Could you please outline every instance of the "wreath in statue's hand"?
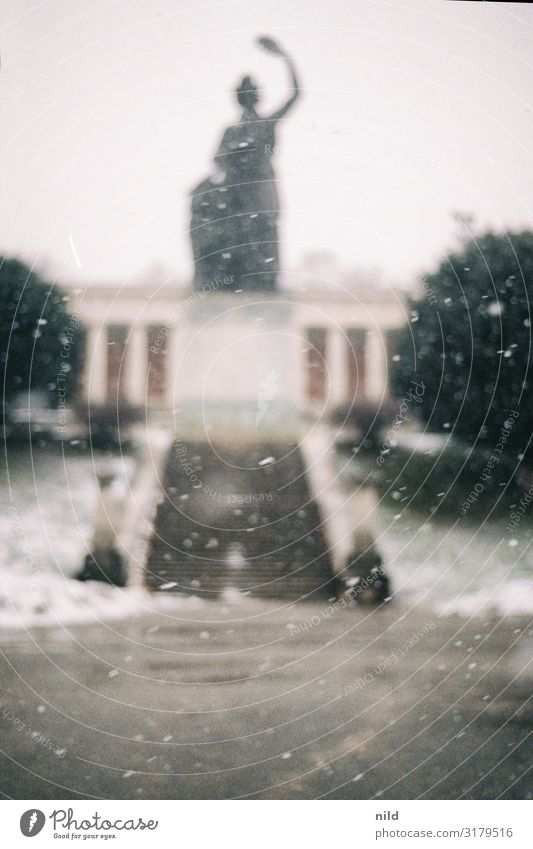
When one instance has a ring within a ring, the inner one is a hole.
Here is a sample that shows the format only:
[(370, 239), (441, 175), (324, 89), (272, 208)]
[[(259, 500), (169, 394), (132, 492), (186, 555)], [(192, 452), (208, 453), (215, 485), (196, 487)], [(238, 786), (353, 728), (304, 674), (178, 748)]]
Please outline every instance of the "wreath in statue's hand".
[(278, 45), (276, 41), (269, 37), (264, 36), (257, 38), (257, 43), (266, 51), (272, 54), (284, 57), (286, 55), (282, 48)]

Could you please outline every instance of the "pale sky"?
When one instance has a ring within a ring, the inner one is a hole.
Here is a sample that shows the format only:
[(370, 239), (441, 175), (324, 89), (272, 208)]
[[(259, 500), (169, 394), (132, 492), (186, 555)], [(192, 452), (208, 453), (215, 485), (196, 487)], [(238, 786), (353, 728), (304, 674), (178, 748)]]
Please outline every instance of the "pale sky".
[(260, 51), (253, 42), (258, 34), (272, 35), (294, 56), (305, 94), (280, 131), (275, 162), (283, 208), (280, 227), (285, 268), (294, 268), (308, 251), (331, 251), (344, 266), (378, 267), (388, 281), (407, 281), (431, 266), (458, 238), (451, 210), (473, 211), (480, 225), (507, 229), (533, 226), (532, 107), (533, 5), (446, 0), (222, 0), (3, 0), (1, 22), (0, 125), (2, 216), (0, 251), (19, 256), (63, 280), (91, 282), (126, 281), (148, 274), (149, 267), (160, 263), (186, 283), (192, 275), (188, 232), (188, 191), (211, 171), (211, 159), (224, 127), (239, 115), (232, 91), (244, 73), (251, 73), (265, 88), (264, 109), (272, 108), (286, 97), (287, 80), (280, 60)]

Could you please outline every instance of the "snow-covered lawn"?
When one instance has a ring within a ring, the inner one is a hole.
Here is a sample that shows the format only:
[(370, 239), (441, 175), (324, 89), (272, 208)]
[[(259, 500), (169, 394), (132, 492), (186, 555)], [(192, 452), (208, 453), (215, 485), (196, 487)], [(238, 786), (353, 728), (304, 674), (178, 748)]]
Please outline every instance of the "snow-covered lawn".
[(413, 512), (402, 514), (398, 510), (380, 505), (381, 547), (394, 584), (395, 592), (406, 602), (427, 603), (441, 612), (453, 612), (469, 616), (492, 609), (502, 614), (512, 613), (521, 614), (533, 613), (533, 555), (531, 522), (525, 521), (512, 533), (507, 532), (501, 519), (485, 524), (461, 523), (434, 517), (430, 521)]
[(92, 518), (97, 496), (96, 470), (104, 462), (121, 463), (121, 459), (95, 452), (82, 453), (70, 448), (64, 452), (58, 444), (50, 449), (9, 447), (0, 471), (0, 532), (3, 543), (0, 558), (0, 624), (5, 627), (21, 627), (25, 625), (52, 623), (56, 621), (81, 622), (96, 616), (124, 615), (130, 605), (110, 587), (81, 584), (71, 578), (80, 568), (92, 530)]

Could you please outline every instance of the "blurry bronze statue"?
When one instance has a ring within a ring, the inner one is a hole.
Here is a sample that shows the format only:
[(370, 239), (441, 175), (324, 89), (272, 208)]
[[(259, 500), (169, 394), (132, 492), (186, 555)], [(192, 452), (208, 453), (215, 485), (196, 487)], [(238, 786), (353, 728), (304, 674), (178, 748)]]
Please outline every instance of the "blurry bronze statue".
[(195, 265), (194, 289), (206, 291), (235, 290), (241, 291), (275, 291), (279, 266), (278, 224), (279, 205), (275, 174), (271, 160), (275, 150), (277, 122), (286, 115), (299, 97), (299, 85), (292, 59), (271, 38), (261, 37), (257, 42), (264, 50), (283, 59), (290, 74), (292, 89), (291, 96), (278, 110), (267, 116), (258, 115), (259, 89), (250, 76), (245, 76), (236, 89), (236, 97), (243, 111), (238, 122), (229, 126), (225, 131), (214, 159), (217, 172), (197, 186), (192, 192), (190, 229)]

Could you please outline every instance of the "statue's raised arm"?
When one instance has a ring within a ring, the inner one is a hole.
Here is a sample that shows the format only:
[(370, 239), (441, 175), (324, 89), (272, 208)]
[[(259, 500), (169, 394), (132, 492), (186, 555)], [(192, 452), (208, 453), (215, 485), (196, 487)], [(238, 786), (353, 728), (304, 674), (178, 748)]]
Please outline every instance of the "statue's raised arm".
[(268, 117), (269, 120), (278, 120), (284, 117), (298, 99), (300, 95), (300, 87), (294, 63), (287, 53), (281, 48), (277, 42), (270, 38), (264, 36), (257, 39), (258, 43), (263, 49), (272, 54), (283, 58), (289, 72), (293, 91), (292, 94), (282, 107), (277, 110)]

